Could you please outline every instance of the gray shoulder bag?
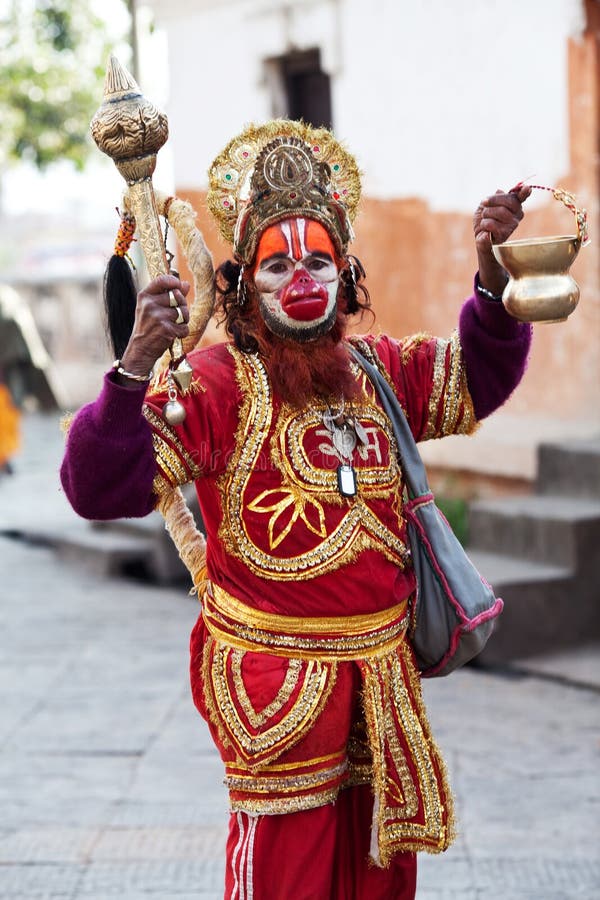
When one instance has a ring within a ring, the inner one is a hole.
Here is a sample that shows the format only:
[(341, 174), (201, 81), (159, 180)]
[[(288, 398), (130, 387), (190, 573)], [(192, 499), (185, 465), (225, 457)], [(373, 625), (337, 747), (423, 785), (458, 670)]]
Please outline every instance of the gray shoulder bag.
[(373, 384), (392, 425), (409, 499), (403, 506), (417, 586), (414, 617), (415, 627), (411, 639), (421, 674), (426, 677), (447, 675), (473, 658), (482, 650), (493, 630), (494, 620), (502, 611), (503, 603), (473, 565), (436, 504), (428, 483), (426, 471), (404, 413), (391, 387), (381, 373), (353, 346), (351, 351), (356, 361), (364, 370)]

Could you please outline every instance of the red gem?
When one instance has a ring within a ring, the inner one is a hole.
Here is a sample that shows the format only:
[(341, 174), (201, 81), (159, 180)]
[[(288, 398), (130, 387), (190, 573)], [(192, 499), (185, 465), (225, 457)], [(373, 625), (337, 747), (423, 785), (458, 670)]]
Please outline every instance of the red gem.
[(230, 205), (228, 200), (224, 200), (223, 202), (223, 206), (225, 207), (229, 207), (229, 205)]
[(242, 155), (243, 155), (244, 158), (247, 158), (249, 155), (250, 154), (246, 151), (244, 151)]
[(317, 153), (321, 151), (320, 150), (319, 146), (314, 146), (313, 148), (313, 152)]
[(340, 198), (340, 194), (338, 192), (334, 192), (333, 195), (334, 199), (336, 199), (336, 200)]
[(294, 192), (291, 192), (289, 196), (290, 196), (291, 199), (295, 199), (297, 196), (298, 195)]

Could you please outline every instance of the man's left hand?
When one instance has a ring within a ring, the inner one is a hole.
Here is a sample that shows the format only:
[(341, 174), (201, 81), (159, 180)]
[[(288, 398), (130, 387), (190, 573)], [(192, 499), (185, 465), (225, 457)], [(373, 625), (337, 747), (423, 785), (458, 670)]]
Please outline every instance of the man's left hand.
[(506, 272), (493, 256), (492, 243), (502, 243), (509, 239), (524, 216), (522, 204), (531, 192), (531, 186), (520, 184), (506, 192), (499, 190), (494, 194), (482, 200), (474, 214), (473, 224), (479, 267), (479, 283), (494, 294), (501, 295), (507, 280)]

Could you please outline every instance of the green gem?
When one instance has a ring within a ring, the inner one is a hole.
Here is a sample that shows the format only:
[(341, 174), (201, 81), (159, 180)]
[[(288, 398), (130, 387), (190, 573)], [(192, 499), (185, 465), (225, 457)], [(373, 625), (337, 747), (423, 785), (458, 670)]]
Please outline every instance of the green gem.
[(225, 177), (226, 180), (230, 181), (232, 179), (232, 175), (230, 174), (226, 174)]
[(333, 165), (333, 171), (338, 171), (340, 169), (340, 165), (338, 164)]

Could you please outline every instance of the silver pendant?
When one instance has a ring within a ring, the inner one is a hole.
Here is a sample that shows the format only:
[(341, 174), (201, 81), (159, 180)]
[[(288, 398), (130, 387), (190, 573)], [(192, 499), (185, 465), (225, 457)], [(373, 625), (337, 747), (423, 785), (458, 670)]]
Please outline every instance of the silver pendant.
[(337, 470), (338, 491), (344, 496), (351, 497), (356, 496), (357, 490), (356, 474), (354, 469), (352, 466), (343, 464), (339, 466)]
[(356, 446), (357, 440), (356, 433), (345, 425), (341, 428), (335, 428), (332, 435), (333, 444), (342, 459), (350, 459)]
[(362, 425), (357, 419), (352, 419), (352, 425), (358, 439), (362, 445), (368, 445), (369, 440), (367, 433), (365, 429)]

